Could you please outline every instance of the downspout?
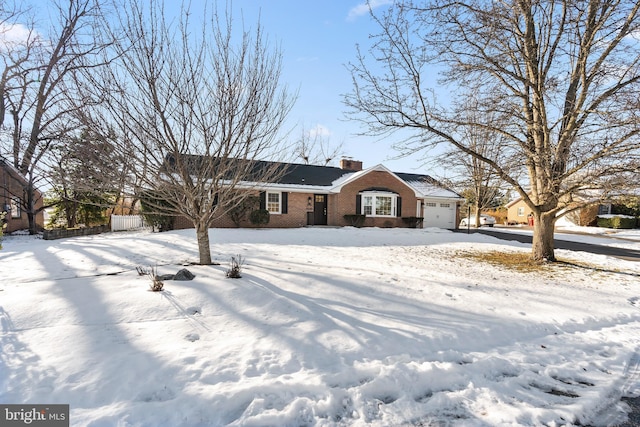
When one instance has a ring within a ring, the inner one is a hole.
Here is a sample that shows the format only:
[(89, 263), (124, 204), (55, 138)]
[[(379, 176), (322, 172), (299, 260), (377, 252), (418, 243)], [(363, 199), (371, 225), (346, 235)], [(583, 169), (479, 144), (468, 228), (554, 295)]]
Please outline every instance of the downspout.
[(3, 185), (3, 204), (2, 209), (8, 213), (8, 208), (10, 205), (7, 198), (7, 189), (8, 187), (7, 178), (6, 163), (3, 157), (0, 161), (1, 163), (2, 161), (3, 177), (4, 182)]
[(4, 158), (0, 158), (0, 162), (2, 163), (3, 182), (3, 203), (0, 207), (1, 211), (0, 212), (5, 212), (4, 217), (0, 221), (0, 228), (5, 224), (7, 224), (11, 217), (10, 212), (10, 203), (7, 197), (8, 191), (8, 186), (7, 177), (8, 173), (6, 167), (6, 163)]

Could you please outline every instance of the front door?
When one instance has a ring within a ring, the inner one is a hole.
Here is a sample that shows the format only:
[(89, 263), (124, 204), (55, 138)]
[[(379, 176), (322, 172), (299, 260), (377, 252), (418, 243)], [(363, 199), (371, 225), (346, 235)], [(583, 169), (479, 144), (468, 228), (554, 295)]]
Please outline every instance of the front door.
[(314, 194), (314, 225), (327, 225), (327, 195), (323, 194)]

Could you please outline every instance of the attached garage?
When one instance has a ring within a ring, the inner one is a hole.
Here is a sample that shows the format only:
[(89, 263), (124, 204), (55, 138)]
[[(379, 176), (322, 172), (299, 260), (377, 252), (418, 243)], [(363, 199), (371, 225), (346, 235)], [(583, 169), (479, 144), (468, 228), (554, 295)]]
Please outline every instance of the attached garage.
[(456, 207), (457, 203), (455, 201), (426, 199), (425, 198), (423, 206), (423, 227), (434, 227), (448, 229), (452, 229), (456, 228)]
[[(252, 206), (248, 203), (246, 208), (233, 218), (228, 213), (217, 218), (212, 226), (219, 227), (253, 226), (249, 217), (251, 212), (259, 208), (268, 212), (268, 226), (273, 228), (298, 227), (316, 225), (381, 227), (386, 228), (396, 227), (415, 228), (421, 226), (455, 229), (459, 205), (464, 199), (428, 175), (409, 173), (394, 173), (381, 164), (363, 170), (362, 162), (348, 159), (341, 159), (339, 168), (335, 167), (288, 163), (256, 162), (251, 168), (255, 170), (256, 178), (249, 176), (238, 184), (238, 188), (258, 196), (259, 204)], [(262, 182), (262, 171), (277, 169), (281, 172), (266, 182)], [(193, 226), (185, 218), (179, 217), (180, 224), (173, 227), (180, 228)], [(202, 163), (193, 159), (188, 164), (198, 165)]]

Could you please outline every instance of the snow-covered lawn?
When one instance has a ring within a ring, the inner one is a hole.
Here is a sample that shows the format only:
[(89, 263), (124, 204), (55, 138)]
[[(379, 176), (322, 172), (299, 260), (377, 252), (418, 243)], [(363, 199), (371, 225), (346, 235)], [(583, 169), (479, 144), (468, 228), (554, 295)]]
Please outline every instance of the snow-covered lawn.
[[(159, 233), (118, 233), (48, 242), (25, 236), (6, 237), (0, 255), (1, 274), (0, 291), (0, 403), (69, 403), (72, 426), (348, 426), (456, 425), (465, 426), (605, 424), (625, 418), (621, 395), (640, 395), (640, 264), (596, 255), (558, 251), (559, 257), (591, 266), (556, 265), (538, 273), (523, 273), (487, 264), (463, 255), (473, 251), (528, 251), (527, 246), (477, 234), (469, 235), (438, 230), (317, 228), (284, 230), (211, 230), (212, 250), (220, 266), (186, 266), (197, 277), (191, 281), (166, 281), (164, 292), (150, 292), (148, 278), (137, 275), (136, 266), (157, 266), (160, 274), (174, 273), (198, 257), (194, 230)], [(239, 254), (246, 259), (241, 280), (225, 278), (230, 257)]]

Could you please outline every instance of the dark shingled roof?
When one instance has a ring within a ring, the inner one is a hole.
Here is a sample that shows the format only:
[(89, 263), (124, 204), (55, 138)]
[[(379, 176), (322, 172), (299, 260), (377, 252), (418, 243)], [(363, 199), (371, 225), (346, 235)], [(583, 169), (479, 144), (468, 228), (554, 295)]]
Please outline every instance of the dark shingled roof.
[[(357, 171), (346, 170), (338, 167), (276, 162), (264, 161), (255, 161), (253, 168), (256, 178), (252, 180), (250, 176), (245, 179), (248, 181), (257, 181), (261, 175), (260, 172), (271, 168), (276, 165), (282, 168), (281, 173), (278, 178), (270, 183), (275, 184), (307, 186), (323, 186), (327, 187), (332, 186), (334, 182), (345, 175), (357, 172)], [(446, 189), (442, 184), (428, 175), (409, 173), (400, 173), (394, 172), (400, 179), (408, 183), (413, 182), (422, 182)], [(203, 161), (202, 157), (193, 155), (183, 155), (192, 167), (197, 167), (198, 163)], [(166, 160), (168, 165), (173, 165), (173, 157), (169, 155)], [(233, 159), (227, 159), (227, 163)], [(236, 162), (241, 160), (234, 159)]]
[[(356, 172), (356, 171), (345, 170), (337, 167), (310, 165), (304, 164), (280, 163), (285, 169), (283, 174), (277, 182), (280, 184), (295, 184), (321, 186), (330, 186), (335, 181), (344, 175)], [(405, 182), (424, 182), (433, 185), (443, 187), (440, 183), (429, 175), (409, 173), (404, 173), (392, 172)], [(273, 163), (267, 162), (258, 162), (267, 165)]]
[[(273, 170), (274, 166), (278, 168), (277, 178), (269, 183), (280, 184), (322, 186), (331, 186), (334, 181), (346, 174), (353, 172), (334, 167), (264, 161), (254, 161), (248, 176), (244, 180), (257, 182), (261, 179), (264, 171)], [(204, 167), (205, 163), (208, 167), (216, 167), (205, 161), (204, 156), (190, 155), (181, 155), (183, 161), (187, 163), (189, 168), (195, 169)], [(169, 170), (174, 167), (175, 161), (173, 155), (167, 155), (165, 161), (165, 168)], [(229, 166), (229, 163), (246, 162), (246, 160), (232, 159), (227, 159), (223, 161)], [(211, 160), (214, 162), (218, 160)]]
[(336, 180), (346, 174), (354, 172), (341, 169), (336, 167), (322, 166), (302, 164), (291, 164), (283, 163), (284, 173), (277, 182), (280, 184), (295, 184), (302, 185), (325, 186), (330, 186)]

